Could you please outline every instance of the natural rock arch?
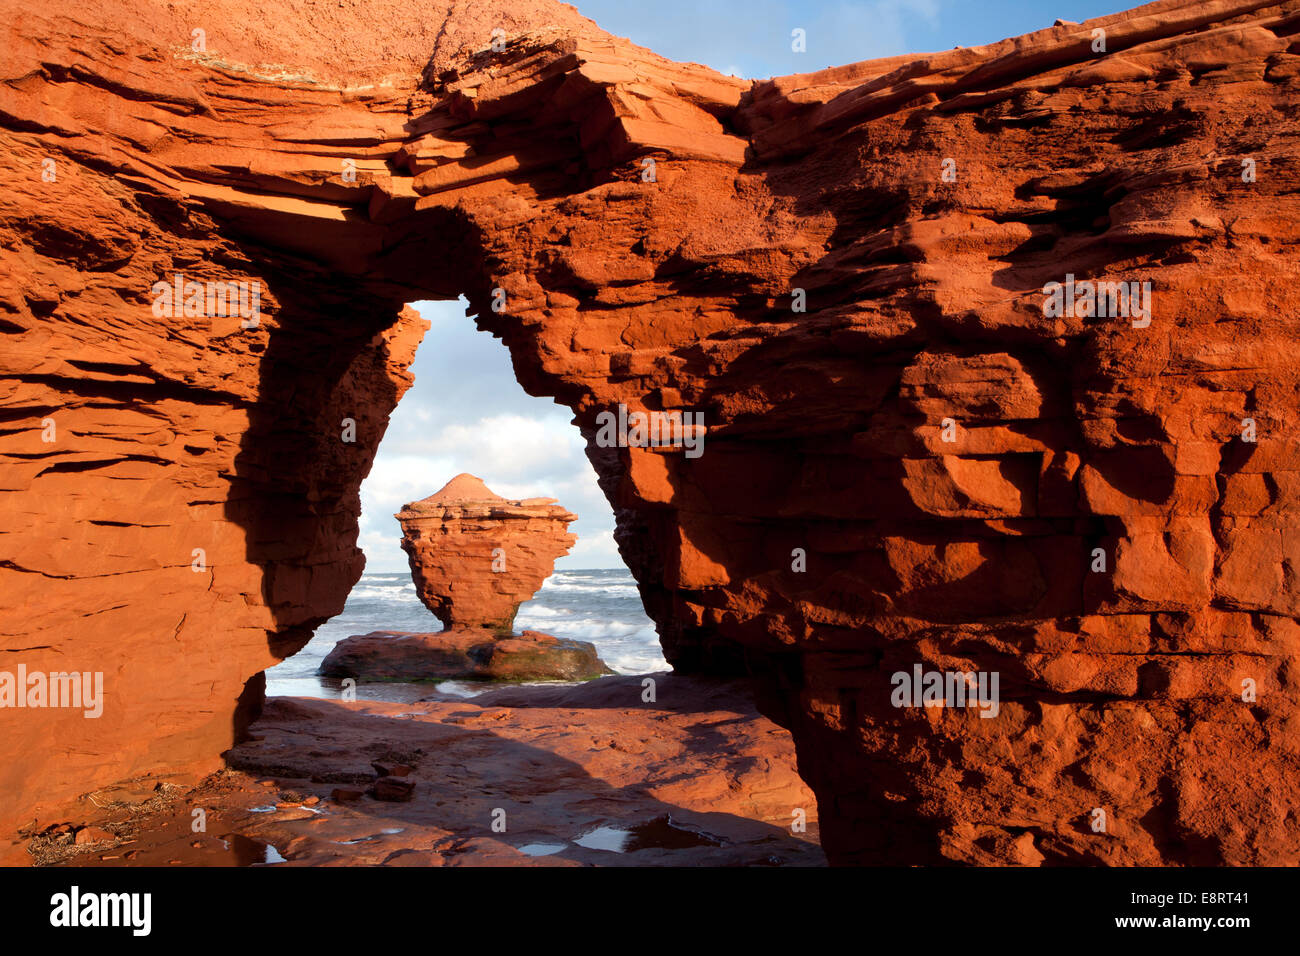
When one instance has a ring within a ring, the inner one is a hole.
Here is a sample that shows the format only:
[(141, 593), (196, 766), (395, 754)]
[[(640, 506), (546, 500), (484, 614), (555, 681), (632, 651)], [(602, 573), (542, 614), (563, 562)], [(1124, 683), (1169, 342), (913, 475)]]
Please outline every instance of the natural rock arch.
[[(405, 301), (466, 295), (481, 325), (504, 339), (523, 387), (571, 407), (618, 521), (618, 540), (673, 664), (685, 670), (753, 673), (764, 708), (794, 731), (802, 773), (817, 792), (827, 854), (836, 862), (1296, 863), (1296, 598), (1289, 546), (1295, 533), (1295, 328), (1273, 319), (1295, 309), (1296, 4), (1166, 2), (981, 48), (868, 62), (755, 84), (665, 60), (603, 33), (564, 7), (469, 3), (455, 15), (372, 2), (386, 34), (357, 36), (305, 9), (293, 40), (226, 1), (133, 9), (93, 0), (106, 28), (95, 33), (59, 10), (6, 17), (0, 132), (19, 179), (0, 199), (0, 331), (3, 335), (3, 656), (34, 670), (104, 670), (108, 705), (99, 719), (57, 709), (8, 714), (0, 783), (5, 827), (51, 820), (76, 795), (136, 774), (211, 770), (260, 700), (255, 678), (339, 610), (362, 565), (355, 544), (359, 489), (424, 328)], [(709, 433), (702, 458), (593, 446), (596, 414), (618, 406), (703, 410)], [(1152, 325), (1043, 313), (1041, 288), (1066, 276), (1152, 279), (1159, 304)], [(1000, 715), (892, 707), (890, 675), (913, 667), (1001, 674)], [(262, 318), (153, 315), (152, 284), (179, 273), (191, 280), (260, 282)], [(1089, 570), (1095, 547), (1110, 558), (1104, 575)], [(1257, 423), (1259, 442), (1240, 441), (1244, 417)], [(1089, 827), (1094, 807), (1107, 810), (1107, 833)], [(1090, 48), (1096, 27), (1107, 30), (1107, 53)], [(1264, 691), (1242, 702), (1244, 678)], [(202, 52), (188, 38), (208, 22)]]

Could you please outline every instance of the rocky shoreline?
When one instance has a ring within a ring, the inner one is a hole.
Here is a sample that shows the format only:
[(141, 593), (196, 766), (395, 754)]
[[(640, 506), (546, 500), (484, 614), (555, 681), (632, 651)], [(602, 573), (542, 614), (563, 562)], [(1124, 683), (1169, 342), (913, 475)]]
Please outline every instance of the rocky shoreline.
[[(50, 828), (26, 844), (35, 865), (387, 865), (391, 866), (558, 865), (823, 866), (814, 796), (797, 775), (790, 734), (757, 713), (744, 683), (658, 674), (600, 678), (585, 684), (499, 688), (466, 700), (436, 694), (415, 704), (271, 697), (248, 739), (227, 754), (228, 768), (189, 791), (149, 779), (84, 798), (85, 817)], [(197, 809), (203, 811), (206, 832), (192, 831)]]
[(448, 631), (433, 633), (382, 631), (353, 636), (339, 642), (321, 664), (320, 674), (325, 677), (362, 679), (369, 681), (417, 682), (451, 680), (473, 680), (509, 682), (553, 681), (583, 681), (615, 673), (599, 659), (592, 643), (559, 638), (527, 629), (520, 634), (499, 639), (476, 631)]
[(512, 633), (519, 606), (533, 596), (553, 570), (555, 560), (566, 552), (578, 538), (564, 529), (578, 517), (555, 504), (555, 498), (508, 500), (492, 492), (480, 478), (462, 472), (432, 496), (408, 504), (395, 516), (403, 529), (402, 547), (408, 554), (413, 582), (422, 603), (445, 627), (440, 633), (416, 633), (381, 630), (340, 640), (320, 666), (321, 676), (354, 680), (416, 682), (446, 680), (539, 681), (580, 681), (615, 673), (600, 660), (593, 644), (528, 630)]

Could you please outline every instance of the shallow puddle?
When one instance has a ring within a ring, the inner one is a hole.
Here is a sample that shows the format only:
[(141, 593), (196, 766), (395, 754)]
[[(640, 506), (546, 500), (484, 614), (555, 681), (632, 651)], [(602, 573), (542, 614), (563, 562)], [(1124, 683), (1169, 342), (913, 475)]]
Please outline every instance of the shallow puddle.
[(81, 854), (62, 865), (95, 867), (108, 866), (166, 866), (171, 865), (233, 867), (261, 866), (287, 862), (285, 858), (271, 843), (231, 832), (215, 838), (188, 833), (178, 826), (173, 833), (151, 835), (155, 838), (163, 837), (156, 842), (144, 843), (132, 841), (102, 852)]
[(221, 838), (224, 848), (230, 852), (234, 858), (233, 866), (247, 866), (266, 865), (286, 862), (286, 858), (270, 843), (257, 840), (238, 834), (231, 833)]
[(646, 849), (681, 849), (703, 846), (722, 846), (722, 841), (714, 837), (676, 825), (669, 816), (662, 816), (628, 829), (605, 826), (590, 831), (575, 840), (577, 844), (587, 848), (619, 853), (628, 853)]
[(336, 845), (352, 845), (375, 842), (385, 835), (395, 835), (403, 832), (404, 828), (387, 828), (382, 830), (377, 834), (373, 834), (349, 840), (333, 841)]
[(531, 843), (517, 848), (520, 852), (530, 856), (545, 856), (554, 854), (562, 851), (567, 848), (567, 844), (559, 843)]

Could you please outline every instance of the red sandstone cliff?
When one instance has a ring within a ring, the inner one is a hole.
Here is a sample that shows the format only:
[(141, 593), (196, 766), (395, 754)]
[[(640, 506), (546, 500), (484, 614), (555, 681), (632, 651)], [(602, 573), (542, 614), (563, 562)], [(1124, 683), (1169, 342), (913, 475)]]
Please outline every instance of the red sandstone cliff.
[[(31, 669), (104, 671), (107, 702), (98, 720), (59, 710), (1, 711), (0, 824), (50, 822), (76, 796), (132, 774), (210, 770), (258, 699), (257, 676), (339, 609), (360, 571), (356, 497), (424, 329), (403, 302), (467, 294), (479, 323), (504, 339), (523, 387), (572, 407), (617, 518), (619, 545), (678, 669), (752, 672), (767, 710), (794, 732), (801, 772), (817, 793), (827, 854), (836, 862), (1297, 863), (1297, 472), (1297, 106), (1300, 90), (1300, 3), (1172, 0), (983, 47), (868, 62), (754, 84), (671, 62), (600, 31), (559, 4), (443, 3), (308, 4), (57, 2), (33, 10), (5, 0), (0, 54), (0, 136), (13, 179), (0, 196), (0, 485), (5, 492), (0, 554), (0, 657)], [(709, 440), (703, 456), (595, 445), (597, 413), (617, 407), (703, 411)], [(1000, 673), (1001, 712), (891, 707), (891, 673), (928, 669)], [(1151, 282), (1151, 324), (1044, 310), (1043, 288), (1067, 279)], [(157, 315), (154, 284), (180, 274), (192, 282), (260, 282), (260, 320), (248, 329), (237, 315)]]

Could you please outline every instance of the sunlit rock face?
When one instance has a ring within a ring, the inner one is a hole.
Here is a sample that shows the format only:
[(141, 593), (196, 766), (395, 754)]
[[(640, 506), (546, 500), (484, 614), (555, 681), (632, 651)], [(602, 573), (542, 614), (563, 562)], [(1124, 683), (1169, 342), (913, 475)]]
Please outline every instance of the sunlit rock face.
[(568, 552), (578, 538), (566, 529), (578, 517), (546, 497), (511, 501), (495, 494), (477, 477), (462, 473), (432, 496), (406, 505), (396, 516), (403, 530), (402, 547), (407, 552), (418, 597), (448, 629), (483, 629), (509, 636), (519, 604), (532, 598), (552, 571), (556, 560)]
[[(753, 84), (668, 60), (605, 34), (560, 4), (475, 3), (373, 4), (366, 20), (223, 1), (138, 9), (115, 0), (58, 1), (32, 9), (4, 4), (0, 125), (13, 177), (0, 196), (3, 536), (0, 625), (8, 669), (103, 672), (103, 715), (66, 708), (1, 709), (0, 820), (7, 829), (53, 821), (82, 794), (131, 775), (194, 775), (216, 766), (260, 701), (257, 677), (340, 609), (363, 564), (355, 543), (358, 493), (425, 328), (403, 302), (466, 295), (476, 319), (509, 347), (520, 384), (571, 407), (618, 523), (618, 542), (673, 664), (682, 671), (753, 674), (763, 708), (792, 731), (834, 863), (1300, 863), (1297, 797), (1297, 365), (1296, 148), (1300, 23), (1288, 6), (1173, 0), (980, 48), (898, 57)], [(600, 414), (618, 408), (703, 414), (703, 454), (598, 441)], [(925, 706), (925, 686), (901, 688), (919, 673), (997, 676), (997, 706)], [(1098, 301), (1096, 282), (1126, 283)]]
[(513, 624), (520, 604), (532, 598), (552, 572), (556, 559), (566, 554), (578, 538), (566, 529), (578, 516), (557, 505), (554, 498), (505, 499), (491, 491), (481, 479), (461, 473), (432, 496), (407, 504), (397, 515), (418, 598), (445, 626), (441, 633), (379, 632), (350, 636), (337, 644), (320, 665), (323, 676), (364, 680), (423, 681), (444, 679), (513, 681), (586, 680), (611, 673), (592, 644), (529, 630), (514, 635)]

